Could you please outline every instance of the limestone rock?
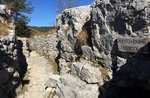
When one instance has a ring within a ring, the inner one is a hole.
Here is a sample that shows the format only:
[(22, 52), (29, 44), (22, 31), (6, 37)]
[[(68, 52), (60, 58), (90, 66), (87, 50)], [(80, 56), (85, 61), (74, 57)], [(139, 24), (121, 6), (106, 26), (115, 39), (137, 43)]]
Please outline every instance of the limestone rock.
[(98, 86), (96, 85), (88, 85), (84, 82), (79, 79), (80, 78), (67, 74), (65, 74), (61, 76), (60, 81), (57, 86), (56, 90), (56, 94), (57, 94), (59, 98), (98, 98), (98, 94), (99, 94), (98, 90)]
[[(68, 73), (70, 71), (69, 64), (70, 63), (68, 63), (63, 59), (59, 59), (59, 72), (62, 74)], [(70, 67), (71, 67), (71, 66), (70, 65)]]
[(51, 75), (45, 85), (47, 87), (52, 88), (56, 88), (56, 86), (59, 81), (60, 77), (59, 75)]
[(2, 14), (6, 14), (5, 9), (6, 9), (6, 5), (0, 5), (0, 13)]
[(94, 52), (92, 51), (91, 47), (86, 46), (82, 46), (82, 50), (83, 54), (82, 55), (85, 59), (90, 60), (95, 60)]
[(92, 84), (97, 83), (102, 84), (103, 82), (102, 74), (101, 73), (99, 69), (100, 68), (97, 68), (90, 64), (85, 62), (75, 62), (77, 63), (73, 63), (72, 70), (71, 69), (72, 74), (79, 76), (79, 78), (80, 78), (84, 81), (85, 81), (90, 84), (91, 83)]
[[(149, 38), (150, 26), (149, 27), (150, 19), (150, 7), (149, 0), (96, 0), (94, 4), (93, 2), (91, 13), (91, 28), (92, 34), (91, 38), (92, 42), (92, 48), (94, 52), (96, 59), (101, 65), (105, 67), (109, 67), (113, 69), (114, 73), (113, 79), (116, 81), (124, 81), (126, 85), (130, 86), (134, 86), (132, 84), (136, 85), (140, 85), (141, 84), (137, 82), (139, 81), (147, 81), (150, 76), (150, 73), (147, 71), (150, 70), (148, 57), (149, 53), (147, 54), (142, 53), (137, 51), (138, 52), (132, 52), (127, 49), (132, 48), (130, 47), (135, 48), (138, 50), (134, 45), (135, 44), (141, 44), (139, 43), (129, 43), (132, 45), (124, 47), (127, 48), (125, 52), (123, 52), (118, 49), (118, 45), (120, 45), (117, 41), (118, 38), (134, 39), (138, 39), (139, 41), (144, 38)], [(148, 47), (149, 45), (145, 43), (144, 47), (141, 47), (139, 50), (140, 52), (145, 47)], [(122, 46), (125, 46), (125, 44), (129, 44), (127, 41), (124, 45), (123, 43)]]
[(84, 25), (84, 24), (88, 22), (90, 18), (90, 6), (88, 5), (89, 6), (74, 7), (76, 8), (67, 9), (62, 12), (62, 14), (58, 15), (57, 20), (57, 33), (59, 41), (58, 47), (60, 51), (60, 57), (61, 57), (66, 60), (69, 61), (74, 61), (77, 57), (78, 51), (81, 51), (80, 47), (77, 42), (77, 35), (81, 32)]

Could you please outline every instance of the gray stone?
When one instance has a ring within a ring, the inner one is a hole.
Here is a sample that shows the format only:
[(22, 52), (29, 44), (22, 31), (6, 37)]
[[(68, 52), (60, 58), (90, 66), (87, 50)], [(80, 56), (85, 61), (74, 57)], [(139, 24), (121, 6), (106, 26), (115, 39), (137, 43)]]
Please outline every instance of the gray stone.
[(54, 33), (47, 36), (36, 36), (32, 39), (29, 40), (30, 45), (30, 49), (32, 50), (36, 50), (37, 52), (38, 53), (45, 56), (45, 57), (53, 59), (54, 62), (56, 60), (54, 59), (58, 56), (57, 43), (58, 45), (57, 39), (58, 41), (57, 36), (55, 32), (52, 32)]
[(90, 17), (90, 7), (89, 5), (87, 6), (83, 6), (70, 9), (67, 9), (62, 12), (62, 14), (58, 15), (57, 20), (57, 26), (59, 29), (57, 31), (58, 38), (59, 44), (60, 57), (66, 60), (67, 61), (73, 61), (77, 58), (77, 54), (76, 51), (82, 51), (80, 50), (81, 46), (77, 47), (77, 35), (81, 32), (83, 27), (85, 23), (89, 21)]
[(98, 86), (96, 85), (88, 85), (84, 82), (82, 81), (77, 77), (71, 75), (65, 74), (61, 76), (60, 81), (57, 86), (56, 90), (56, 94), (57, 94), (59, 98), (98, 98), (99, 93), (98, 88)]
[(103, 84), (103, 78), (101, 72), (99, 68), (94, 67), (94, 65), (92, 65), (86, 62), (76, 62), (75, 64), (74, 62), (71, 70), (71, 73), (74, 75), (76, 75), (82, 79), (84, 81), (90, 84), (91, 83), (92, 84), (96, 83), (101, 84)]
[[(117, 1), (115, 5), (114, 6), (113, 2), (107, 0), (107, 2), (105, 1), (96, 0), (94, 4), (93, 2), (91, 13), (92, 29), (92, 42), (94, 53), (96, 56), (96, 60), (106, 67), (111, 67), (113, 63), (112, 57), (114, 57), (113, 53), (117, 51), (116, 39), (117, 39), (119, 35), (119, 38), (129, 37), (133, 39), (140, 38), (148, 38), (149, 26), (145, 26), (149, 23), (149, 16), (148, 16), (150, 12), (148, 5), (148, 1), (146, 0), (134, 0), (129, 3), (128, 1)], [(137, 52), (142, 45), (143, 47), (143, 44), (141, 44), (137, 50), (132, 51), (128, 50), (130, 52)], [(142, 13), (142, 17), (141, 18), (137, 18), (139, 15), (140, 17)], [(120, 50), (126, 51), (121, 48), (119, 47)], [(134, 13), (137, 13), (135, 16)], [(146, 47), (146, 51), (147, 53), (147, 49)], [(144, 43), (147, 44), (147, 43), (148, 42)], [(136, 45), (138, 44), (133, 44)]]
[[(8, 31), (8, 35), (6, 36), (1, 35), (0, 38), (0, 69), (0, 86), (1, 86), (0, 90), (0, 98), (9, 98), (7, 97), (9, 94), (9, 97), (13, 97), (12, 92), (16, 92), (15, 91), (20, 84), (20, 77), (18, 72), (15, 70), (20, 71), (21, 67), (20, 65), (18, 69), (18, 67), (19, 61), (14, 58), (21, 58), (19, 53), (19, 55), (18, 55), (17, 51), (16, 53), (14, 52), (19, 50), (18, 47), (16, 47), (18, 43), (17, 42), (16, 36), (15, 33), (15, 29), (14, 20), (11, 14), (11, 12), (4, 4), (0, 4), (0, 21), (8, 27), (7, 29)], [(4, 95), (1, 95), (4, 91), (5, 92)], [(2, 24), (1, 26), (3, 26)], [(22, 52), (18, 52), (20, 53)], [(7, 17), (8, 16), (10, 17)]]
[(5, 9), (6, 11), (6, 6), (4, 5), (0, 5), (0, 14), (6, 14)]
[(60, 75), (51, 75), (45, 85), (47, 87), (52, 88), (56, 88), (58, 81), (59, 83)]
[(69, 64), (70, 63), (65, 62), (67, 61), (63, 59), (59, 59), (59, 72), (62, 74), (68, 73), (70, 71)]
[(85, 59), (90, 60), (95, 60), (94, 52), (92, 51), (91, 47), (86, 46), (82, 46), (82, 55)]

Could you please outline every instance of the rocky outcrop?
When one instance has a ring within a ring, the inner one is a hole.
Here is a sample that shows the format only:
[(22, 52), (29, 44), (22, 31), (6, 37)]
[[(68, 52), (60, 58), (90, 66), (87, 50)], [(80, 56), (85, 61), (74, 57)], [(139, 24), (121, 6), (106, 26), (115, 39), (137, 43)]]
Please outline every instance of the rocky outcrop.
[[(15, 27), (14, 22), (11, 16), (8, 20), (6, 17), (6, 14), (10, 15), (7, 13), (7, 9), (5, 9), (5, 13), (3, 13), (4, 8), (6, 8), (6, 6), (4, 5), (0, 5), (0, 24), (7, 24), (8, 28), (7, 29), (8, 34), (7, 36), (3, 36), (1, 30), (0, 32), (1, 36), (0, 37), (0, 98), (11, 98), (15, 96), (16, 96), (16, 94), (21, 88), (21, 76), (20, 74), (21, 66), (19, 66), (19, 57), (20, 49), (19, 51), (18, 41), (15, 34)], [(0, 25), (1, 26), (0, 28), (3, 28), (4, 25)]]
[[(85, 6), (64, 10), (57, 18), (57, 23), (58, 47), (59, 53), (58, 60), (60, 76), (56, 79), (53, 79), (56, 81), (53, 86), (56, 90), (56, 94), (61, 98), (70, 98), (71, 95), (74, 98), (84, 98), (88, 93), (89, 88), (86, 88), (86, 86), (95, 87), (90, 92), (94, 91), (95, 93), (89, 93), (91, 94), (88, 98), (98, 98), (97, 86), (99, 87), (102, 94), (98, 97), (103, 98), (112, 98), (111, 94), (117, 96), (115, 98), (123, 97), (117, 94), (121, 93), (117, 90), (129, 87), (133, 88), (135, 87), (148, 88), (150, 75), (149, 70), (149, 48), (150, 16), (150, 5), (149, 0), (97, 0), (90, 6)], [(85, 88), (81, 90), (81, 89), (84, 84)], [(127, 98), (130, 96), (126, 95)], [(49, 83), (49, 87), (51, 87)]]
[(57, 20), (57, 26), (58, 30), (57, 31), (59, 42), (58, 44), (60, 53), (60, 58), (62, 58), (68, 61), (72, 61), (76, 59), (79, 54), (80, 56), (81, 52), (81, 48), (79, 43), (78, 42), (77, 36), (81, 33), (82, 33), (82, 28), (85, 23), (90, 19), (90, 6), (81, 6), (83, 7), (79, 7), (71, 9), (66, 9), (66, 10), (61, 13), (63, 14), (58, 15)]
[(149, 40), (149, 32), (150, 32), (149, 28), (150, 18), (149, 16), (150, 12), (150, 8), (148, 0), (131, 0), (133, 1), (127, 0), (122, 1), (120, 0), (112, 0), (108, 1), (102, 0), (97, 0), (92, 6), (91, 16), (92, 36), (92, 43), (93, 51), (96, 57), (96, 58), (103, 66), (107, 67), (111, 67), (114, 71), (114, 77), (113, 75), (114, 81), (117, 77), (119, 80), (117, 81), (125, 81), (124, 85), (129, 86), (134, 86), (138, 84), (141, 85), (140, 83), (148, 80), (150, 75), (148, 70), (150, 69), (149, 65), (149, 61), (147, 56), (149, 55), (149, 50), (147, 47), (149, 46), (149, 42), (145, 40)]

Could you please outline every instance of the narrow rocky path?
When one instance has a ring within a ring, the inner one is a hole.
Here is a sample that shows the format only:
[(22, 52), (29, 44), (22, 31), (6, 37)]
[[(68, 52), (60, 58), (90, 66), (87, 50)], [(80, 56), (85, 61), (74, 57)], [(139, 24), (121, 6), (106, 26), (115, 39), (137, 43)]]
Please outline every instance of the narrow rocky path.
[[(44, 86), (47, 80), (49, 75), (52, 73), (52, 69), (50, 65), (49, 63), (48, 65), (48, 61), (43, 57), (45, 56), (41, 56), (34, 51), (33, 50), (30, 54), (30, 56), (28, 56), (28, 53), (24, 47), (23, 50), (23, 51), (26, 57), (26, 60), (28, 65), (27, 69), (28, 69), (26, 74), (25, 76), (25, 80), (29, 80), (29, 83), (24, 86), (23, 90), (19, 96), (16, 98), (46, 98), (47, 94), (45, 88), (45, 86)], [(25, 44), (24, 42), (23, 44)]]

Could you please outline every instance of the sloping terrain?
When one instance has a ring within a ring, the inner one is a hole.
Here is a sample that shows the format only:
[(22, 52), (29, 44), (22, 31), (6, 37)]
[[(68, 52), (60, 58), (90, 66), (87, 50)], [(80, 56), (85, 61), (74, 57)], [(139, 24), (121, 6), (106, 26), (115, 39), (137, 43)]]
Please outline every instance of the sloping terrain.
[(29, 28), (31, 35), (31, 37), (42, 35), (47, 36), (49, 34), (57, 33), (56, 32), (56, 28), (54, 27), (38, 27), (31, 26), (27, 27)]

